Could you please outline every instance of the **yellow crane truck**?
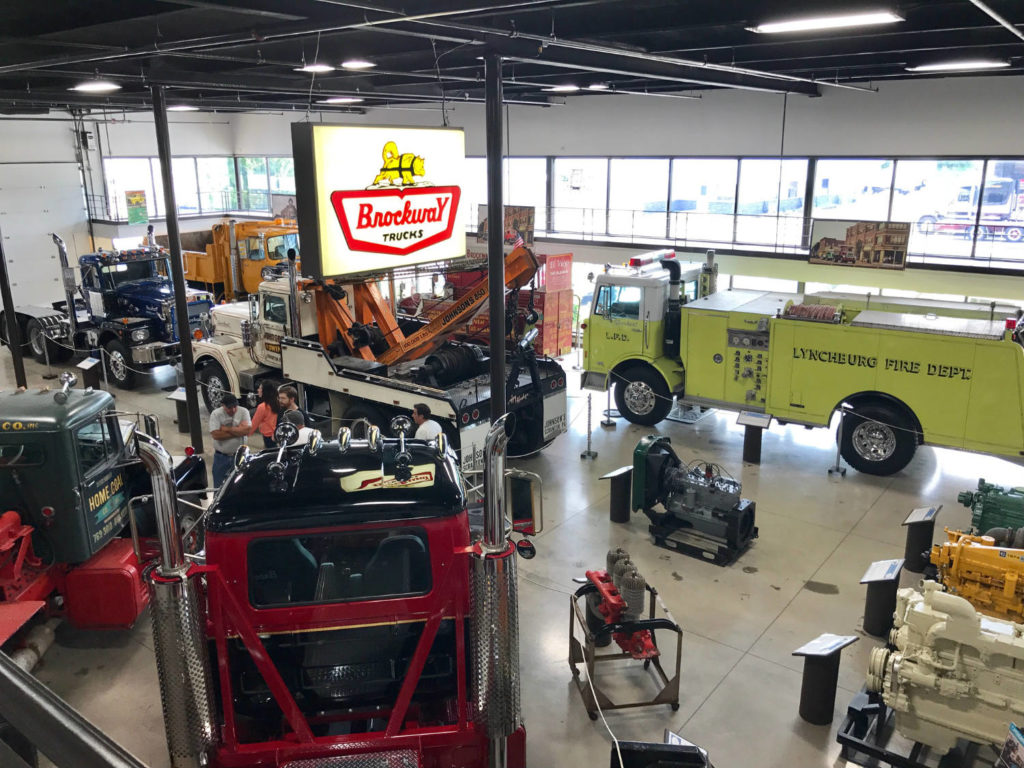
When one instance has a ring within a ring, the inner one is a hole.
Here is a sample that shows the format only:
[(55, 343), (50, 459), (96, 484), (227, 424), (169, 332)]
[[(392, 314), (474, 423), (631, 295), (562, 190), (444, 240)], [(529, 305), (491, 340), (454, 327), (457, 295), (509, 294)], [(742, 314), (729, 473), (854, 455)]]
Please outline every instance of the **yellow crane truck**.
[(661, 253), (631, 260), (632, 269), (613, 269), (597, 277), (591, 314), (584, 327), (584, 388), (603, 391), (613, 386), (618, 410), (630, 423), (651, 426), (666, 418), (676, 398), (682, 403), (766, 414), (780, 422), (827, 427), (837, 409), (843, 413), (839, 438), (842, 456), (855, 470), (887, 476), (907, 466), (919, 444), (931, 444), (1013, 457), (1024, 456), (1024, 321), (999, 314), (994, 307), (979, 307), (972, 316), (950, 317), (931, 312), (921, 302), (903, 307), (889, 305), (883, 310), (832, 303), (810, 295), (729, 289), (696, 297), (702, 269), (690, 269)]

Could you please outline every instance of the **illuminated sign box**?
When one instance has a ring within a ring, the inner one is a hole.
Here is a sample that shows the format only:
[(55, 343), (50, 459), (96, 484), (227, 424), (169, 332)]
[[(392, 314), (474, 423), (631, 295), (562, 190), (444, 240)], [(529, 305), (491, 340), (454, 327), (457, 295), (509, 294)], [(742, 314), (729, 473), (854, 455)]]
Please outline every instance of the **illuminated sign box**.
[(465, 143), (463, 130), (325, 125), (298, 123), (292, 125), (299, 230), (302, 236), (302, 272), (320, 278), (379, 272), (401, 266), (450, 260), (465, 255), (465, 224), (460, 207), (465, 159)]

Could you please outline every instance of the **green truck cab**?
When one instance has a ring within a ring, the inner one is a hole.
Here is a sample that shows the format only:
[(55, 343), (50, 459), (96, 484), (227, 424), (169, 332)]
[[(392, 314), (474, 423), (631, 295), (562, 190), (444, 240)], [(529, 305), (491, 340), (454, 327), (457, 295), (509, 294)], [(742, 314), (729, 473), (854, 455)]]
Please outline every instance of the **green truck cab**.
[[(597, 278), (595, 303), (584, 332), (584, 388), (602, 390), (614, 386), (617, 408), (629, 422), (650, 426), (666, 418), (674, 399), (688, 404), (762, 413), (781, 422), (817, 427), (828, 426), (837, 410), (843, 414), (838, 438), (843, 458), (858, 471), (886, 476), (906, 467), (920, 444), (931, 444), (1018, 458), (1024, 454), (1024, 349), (1019, 342), (1022, 327), (992, 307), (963, 308), (956, 317), (939, 314), (943, 307), (919, 301), (900, 305), (889, 300), (882, 310), (863, 304), (846, 305), (810, 295), (727, 289), (691, 300), (666, 298), (666, 275), (650, 269), (627, 273), (611, 271)], [(684, 268), (672, 265), (669, 274), (680, 274)]]
[[(66, 373), (64, 390), (0, 391), (0, 540), (13, 556), (0, 567), (0, 604), (28, 601), (42, 604), (59, 594), (58, 603), (77, 626), (100, 628), (131, 626), (146, 601), (140, 575), (142, 565), (129, 536), (129, 501), (152, 491), (149, 476), (136, 456), (135, 423), (118, 416), (112, 395), (104, 391), (70, 389), (73, 378)], [(206, 464), (200, 456), (190, 454), (172, 468), (178, 489), (198, 491), (207, 487)], [(107, 583), (138, 597), (137, 610), (96, 612), (94, 603), (103, 600), (102, 590)], [(139, 503), (136, 510), (137, 531), (142, 538), (155, 532), (151, 503)]]

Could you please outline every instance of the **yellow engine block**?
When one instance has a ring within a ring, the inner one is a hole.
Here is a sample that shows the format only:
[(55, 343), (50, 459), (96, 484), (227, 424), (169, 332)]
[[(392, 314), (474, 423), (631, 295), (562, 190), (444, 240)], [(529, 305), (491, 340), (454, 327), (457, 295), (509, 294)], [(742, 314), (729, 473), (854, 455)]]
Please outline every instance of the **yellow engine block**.
[(995, 540), (988, 536), (976, 536), (945, 528), (949, 542), (934, 545), (929, 559), (938, 569), (938, 578), (948, 592), (966, 598), (979, 612), (992, 616), (1019, 622), (1024, 620), (1024, 549), (1014, 549), (995, 546)]

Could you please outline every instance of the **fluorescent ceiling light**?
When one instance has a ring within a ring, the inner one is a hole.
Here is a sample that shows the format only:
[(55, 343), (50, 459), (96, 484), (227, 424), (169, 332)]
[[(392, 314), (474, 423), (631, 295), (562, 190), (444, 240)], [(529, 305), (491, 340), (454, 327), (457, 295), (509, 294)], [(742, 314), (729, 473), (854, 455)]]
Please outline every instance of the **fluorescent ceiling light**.
[(315, 74), (333, 71), (336, 68), (331, 65), (324, 63), (320, 63), (314, 62), (295, 69), (294, 71)]
[(109, 81), (96, 79), (82, 82), (69, 89), (74, 91), (92, 93), (105, 93), (120, 90), (121, 86), (119, 84)]
[(900, 16), (889, 11), (876, 11), (842, 15), (803, 18), (786, 21), (765, 23), (757, 26), (746, 28), (751, 32), (768, 34), (823, 30), (899, 22), (905, 20)]
[(564, 92), (562, 93), (575, 92), (580, 90), (579, 86), (571, 84), (564, 84), (562, 85), (557, 85), (545, 88), (544, 91), (549, 92)]
[(353, 70), (368, 69), (376, 66), (376, 64), (368, 60), (355, 58), (357, 59), (350, 59), (342, 62), (341, 66), (345, 69)]
[(195, 111), (199, 111), (198, 107), (192, 105), (182, 104), (175, 105), (167, 106), (167, 111), (188, 112)]
[(587, 90), (600, 91), (608, 90), (610, 86), (606, 83), (595, 83), (587, 86)]
[(994, 69), (1009, 67), (1011, 62), (1004, 60), (980, 60), (965, 60), (938, 62), (907, 67), (906, 70), (912, 72), (953, 71), (960, 71)]
[(357, 97), (339, 96), (337, 97), (332, 97), (318, 101), (318, 103), (325, 104), (350, 104), (363, 102), (364, 98)]

